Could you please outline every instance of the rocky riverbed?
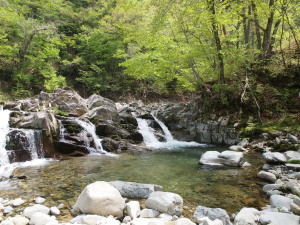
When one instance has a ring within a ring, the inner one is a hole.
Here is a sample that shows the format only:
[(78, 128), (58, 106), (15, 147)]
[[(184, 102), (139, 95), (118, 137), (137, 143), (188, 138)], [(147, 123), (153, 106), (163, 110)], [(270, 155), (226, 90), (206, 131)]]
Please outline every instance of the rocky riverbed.
[[(4, 196), (0, 196), (1, 225), (22, 225), (81, 224), (99, 225), (103, 224), (130, 225), (188, 225), (192, 224), (211, 225), (256, 225), (260, 224), (285, 225), (299, 225), (300, 205), (300, 175), (299, 171), (300, 163), (299, 134), (284, 132), (263, 133), (251, 141), (239, 139), (239, 133), (233, 128), (227, 128), (229, 117), (217, 117), (212, 114), (210, 119), (203, 120), (192, 104), (172, 104), (160, 106), (156, 105), (146, 106), (140, 102), (129, 104), (117, 104), (110, 100), (94, 94), (87, 99), (81, 98), (75, 91), (67, 89), (58, 89), (51, 93), (42, 93), (30, 99), (13, 102), (4, 104), (4, 108), (11, 110), (10, 117), (10, 129), (8, 133), (9, 140), (6, 147), (10, 157), (9, 162), (30, 160), (34, 157), (47, 157), (63, 159), (75, 156), (83, 156), (89, 154), (101, 154), (126, 152), (137, 154), (154, 151), (142, 145), (143, 140), (135, 117), (147, 120), (148, 125), (154, 130), (155, 140), (166, 141), (163, 130), (151, 113), (156, 109), (157, 115), (180, 140), (224, 144), (232, 144), (229, 148), (222, 152), (210, 151), (202, 154), (199, 163), (214, 169), (222, 170), (222, 167), (242, 167), (251, 171), (254, 166), (244, 160), (247, 154), (254, 151), (259, 152), (264, 157), (265, 163), (261, 165), (261, 171), (257, 171), (257, 178), (269, 183), (261, 187), (270, 204), (262, 208), (241, 208), (239, 212), (229, 216), (225, 210), (218, 208), (210, 208), (200, 205), (194, 209), (184, 203), (182, 197), (174, 192), (163, 192), (161, 187), (154, 185), (123, 182), (112, 183), (100, 181), (87, 185), (79, 196), (73, 196), (77, 200), (71, 205), (59, 204), (55, 205), (40, 197), (28, 199), (24, 196), (8, 199)], [(26, 175), (14, 173), (14, 178), (25, 179)], [(33, 155), (32, 148), (43, 145), (43, 149), (38, 149)], [(41, 143), (36, 140), (41, 137)], [(29, 142), (33, 138), (36, 142)]]

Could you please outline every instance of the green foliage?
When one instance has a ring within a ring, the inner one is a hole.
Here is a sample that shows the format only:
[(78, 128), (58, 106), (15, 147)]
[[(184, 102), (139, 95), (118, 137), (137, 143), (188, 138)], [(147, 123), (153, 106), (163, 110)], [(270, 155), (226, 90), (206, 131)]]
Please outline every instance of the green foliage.
[(293, 164), (300, 164), (300, 160), (291, 160), (286, 163)]

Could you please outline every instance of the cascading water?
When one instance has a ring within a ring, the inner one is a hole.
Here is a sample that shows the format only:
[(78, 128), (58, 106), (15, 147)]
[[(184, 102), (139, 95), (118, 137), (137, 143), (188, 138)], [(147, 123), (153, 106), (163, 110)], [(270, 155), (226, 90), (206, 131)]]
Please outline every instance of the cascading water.
[[(42, 138), (42, 130), (20, 129), (10, 129), (9, 126), (10, 110), (3, 110), (3, 106), (0, 106), (0, 164), (0, 177), (8, 177), (11, 175), (15, 168), (22, 167), (38, 166), (44, 164), (48, 161), (42, 157), (44, 157), (43, 151)], [(23, 162), (18, 162), (10, 163), (9, 154), (6, 148), (7, 142), (9, 138), (8, 137), (9, 132), (13, 130), (14, 131), (21, 131), (26, 138), (29, 152), (30, 150), (31, 161)]]
[[(97, 135), (95, 131), (96, 129), (94, 124), (89, 121), (85, 121), (79, 118), (75, 118), (76, 122), (84, 129), (85, 135), (86, 140), (85, 141), (86, 146), (89, 150), (91, 155), (92, 154), (109, 154), (108, 152), (103, 149), (101, 141), (103, 141)], [(88, 136), (90, 136), (93, 138), (94, 142), (95, 148), (89, 146), (90, 141), (88, 140)]]
[(4, 166), (8, 164), (9, 164), (9, 160), (7, 152), (5, 148), (6, 145), (7, 135), (9, 131), (9, 123), (10, 111), (8, 110), (3, 110), (3, 106), (1, 104), (0, 109), (0, 148), (0, 167)]
[(165, 136), (166, 142), (161, 142), (156, 138), (154, 133), (155, 131), (154, 129), (150, 127), (146, 119), (136, 118), (138, 123), (139, 131), (142, 135), (144, 139), (144, 142), (147, 147), (158, 149), (173, 149), (185, 147), (195, 147), (206, 146), (205, 144), (201, 144), (196, 142), (188, 142), (175, 140), (171, 133), (165, 124), (161, 121), (152, 113), (153, 114), (151, 114), (154, 120), (159, 124), (163, 131)]
[(65, 136), (66, 129), (65, 128), (62, 122), (59, 120), (60, 130), (60, 141), (66, 141)]

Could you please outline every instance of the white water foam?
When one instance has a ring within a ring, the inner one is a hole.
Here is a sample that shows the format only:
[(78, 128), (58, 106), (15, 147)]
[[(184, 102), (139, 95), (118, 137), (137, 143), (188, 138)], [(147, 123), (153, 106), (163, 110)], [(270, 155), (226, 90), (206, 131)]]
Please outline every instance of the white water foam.
[(166, 139), (166, 142), (161, 142), (156, 138), (154, 133), (154, 129), (150, 127), (146, 119), (136, 118), (138, 123), (139, 131), (142, 135), (144, 140), (145, 145), (150, 148), (159, 149), (175, 149), (187, 147), (196, 147), (207, 146), (206, 144), (202, 144), (195, 142), (191, 142), (181, 141), (175, 140), (171, 133), (165, 124), (161, 121), (152, 113), (151, 115), (152, 115), (155, 121), (159, 124), (163, 131)]

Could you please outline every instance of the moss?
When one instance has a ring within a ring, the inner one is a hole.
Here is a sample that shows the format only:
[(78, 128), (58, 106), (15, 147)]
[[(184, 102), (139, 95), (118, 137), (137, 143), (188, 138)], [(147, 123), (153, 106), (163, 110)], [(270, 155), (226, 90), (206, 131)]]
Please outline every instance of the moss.
[(287, 162), (290, 164), (300, 164), (300, 160), (291, 160)]
[(70, 126), (65, 126), (66, 129), (68, 133), (79, 133), (81, 130), (81, 128), (74, 126), (72, 126), (68, 125)]
[(299, 147), (299, 145), (291, 144), (282, 144), (284, 143), (274, 146), (274, 149), (271, 151), (280, 152), (285, 152), (290, 150), (295, 151), (297, 151)]
[(57, 107), (52, 107), (53, 111), (54, 109), (55, 114), (62, 116), (68, 117), (69, 115), (69, 114), (63, 111)]

